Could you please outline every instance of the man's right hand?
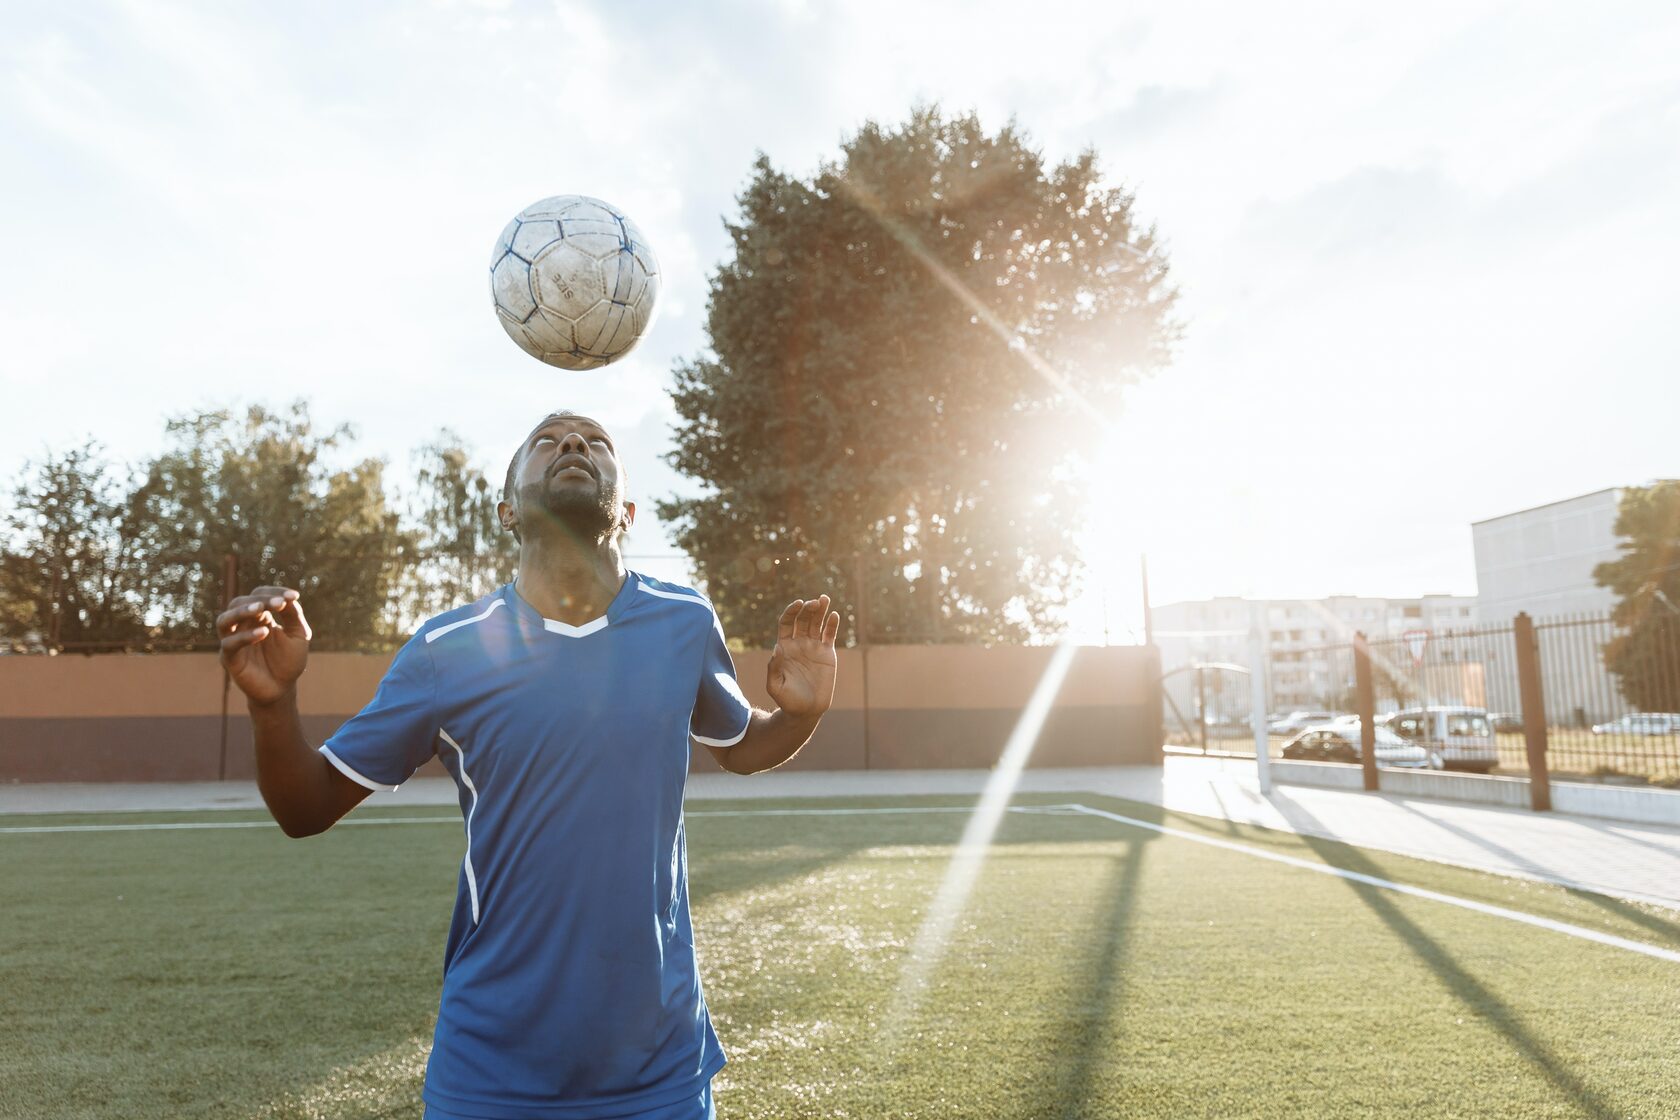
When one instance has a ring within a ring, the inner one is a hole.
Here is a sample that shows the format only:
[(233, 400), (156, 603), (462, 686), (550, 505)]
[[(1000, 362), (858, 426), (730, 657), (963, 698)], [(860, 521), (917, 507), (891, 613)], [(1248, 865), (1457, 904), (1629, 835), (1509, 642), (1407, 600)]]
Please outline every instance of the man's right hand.
[(311, 630), (303, 613), (297, 590), (266, 585), (235, 599), (217, 618), (221, 661), (235, 684), (254, 703), (271, 704), (287, 696), (306, 667)]

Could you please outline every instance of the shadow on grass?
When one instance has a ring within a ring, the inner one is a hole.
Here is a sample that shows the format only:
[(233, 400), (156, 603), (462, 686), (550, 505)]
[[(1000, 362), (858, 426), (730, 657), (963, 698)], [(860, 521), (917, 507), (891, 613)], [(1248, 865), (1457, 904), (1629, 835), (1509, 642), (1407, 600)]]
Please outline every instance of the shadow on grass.
[(1210, 784), (1210, 789), (1220, 809), (1221, 815), (1220, 819), (1226, 833), (1234, 838), (1242, 835), (1233, 818), (1234, 816), (1217, 786)]
[[(1614, 897), (1583, 888), (1564, 886), (1564, 890), (1570, 895), (1598, 906), (1618, 917), (1638, 925), (1658, 935), (1671, 945), (1680, 946), (1680, 924), (1649, 913), (1636, 906)], [(1517, 852), (1443, 819), (1428, 816), (1402, 800), (1395, 800), (1395, 804), (1432, 824), (1508, 861), (1513, 867), (1535, 874), (1543, 879), (1555, 877), (1555, 871)]]
[(1650, 913), (1637, 905), (1614, 897), (1576, 888), (1565, 888), (1568, 894), (1601, 907), (1619, 918), (1638, 925), (1657, 935), (1673, 947), (1680, 947), (1680, 923)]
[(1124, 855), (1116, 857), (1098, 908), (1095, 935), (1101, 942), (1091, 956), (1078, 990), (1082, 1001), (1067, 1009), (1055, 1052), (1067, 1056), (1058, 1069), (1049, 1114), (1072, 1118), (1088, 1115), (1096, 1093), (1099, 1074), (1105, 1057), (1111, 1054), (1113, 1026), (1125, 979), (1124, 968), (1131, 944), (1132, 925), (1146, 848), (1158, 834), (1127, 839)]
[[(1461, 965), (1449, 952), (1402, 912), (1391, 895), (1383, 888), (1348, 880), (1343, 880), (1416, 956), (1432, 970), (1444, 986), (1469, 1009), (1493, 1025), (1525, 1060), (1582, 1111), (1595, 1120), (1613, 1120), (1621, 1114), (1601, 1093), (1584, 1083), (1545, 1042), (1523, 1024), (1517, 1012)], [(1301, 838), (1329, 865), (1384, 878), (1382, 869), (1356, 848), (1302, 832)], [(1318, 825), (1308, 812), (1296, 805), (1295, 810)]]

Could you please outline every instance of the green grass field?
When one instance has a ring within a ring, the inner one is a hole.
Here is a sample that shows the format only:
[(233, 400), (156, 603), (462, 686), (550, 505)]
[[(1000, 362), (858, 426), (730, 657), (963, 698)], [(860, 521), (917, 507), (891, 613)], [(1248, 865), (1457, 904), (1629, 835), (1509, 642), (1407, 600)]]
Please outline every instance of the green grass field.
[[(908, 952), (967, 816), (951, 812), (762, 815), (764, 808), (949, 808), (963, 802), (934, 798), (887, 802), (697, 803), (690, 811), (691, 890), (704, 983), (731, 1062), (717, 1083), (721, 1118), (855, 1117), (1674, 1117), (1680, 1083), (1680, 963), (1083, 814), (1009, 813), (927, 990), (909, 1000), (899, 986)], [(419, 1117), (419, 1086), (437, 997), (442, 946), (463, 844), (458, 819), (413, 809), (358, 812), (352, 820), (439, 815), (439, 822), (338, 828), (314, 840), (288, 841), (273, 827), (0, 834), (0, 1117)], [(1332, 865), (1680, 951), (1680, 917), (1659, 909), (1086, 795), (1083, 804), (1254, 849)], [(0, 819), (0, 826), (263, 820), (254, 813)], [(1021, 807), (1074, 800), (1064, 796), (1017, 799)]]

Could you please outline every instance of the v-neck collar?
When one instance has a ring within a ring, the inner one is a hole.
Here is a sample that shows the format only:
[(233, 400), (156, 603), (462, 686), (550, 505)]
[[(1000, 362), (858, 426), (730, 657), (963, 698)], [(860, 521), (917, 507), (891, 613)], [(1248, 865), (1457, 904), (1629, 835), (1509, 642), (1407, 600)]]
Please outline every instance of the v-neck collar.
[(598, 632), (620, 617), (639, 580), (637, 573), (626, 568), (625, 579), (603, 615), (576, 626), (543, 616), (517, 592), (516, 580), (505, 585), (504, 597), (516, 614), (548, 632), (564, 637), (581, 638)]

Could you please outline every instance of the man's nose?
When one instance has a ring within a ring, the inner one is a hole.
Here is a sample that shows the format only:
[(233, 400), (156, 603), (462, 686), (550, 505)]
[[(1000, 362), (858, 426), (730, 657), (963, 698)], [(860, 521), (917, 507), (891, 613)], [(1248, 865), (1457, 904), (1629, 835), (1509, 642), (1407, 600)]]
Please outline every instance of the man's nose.
[(578, 433), (573, 432), (565, 435), (560, 442), (560, 454), (567, 454), (575, 453), (587, 456), (589, 445), (587, 440)]

